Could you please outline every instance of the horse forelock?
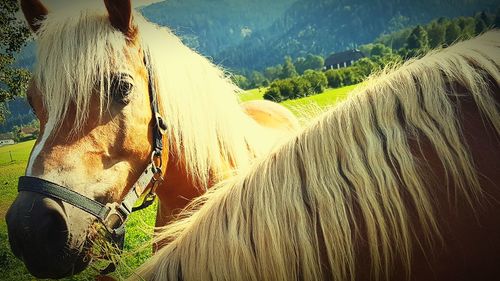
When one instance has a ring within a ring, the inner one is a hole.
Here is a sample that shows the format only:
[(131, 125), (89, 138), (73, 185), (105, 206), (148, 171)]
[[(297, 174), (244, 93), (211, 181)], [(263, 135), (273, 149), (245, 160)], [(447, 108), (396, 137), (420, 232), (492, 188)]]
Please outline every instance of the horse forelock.
[(70, 109), (73, 129), (72, 134), (80, 131), (89, 117), (89, 110), (98, 110), (98, 117), (107, 109), (109, 87), (112, 76), (117, 70), (127, 68), (126, 49), (126, 39), (122, 34), (111, 27), (104, 11), (90, 9), (81, 11), (66, 10), (50, 13), (42, 23), (36, 39), (37, 47), (37, 62), (34, 73), (34, 78), (37, 86), (42, 93), (45, 108), (48, 114), (49, 119), (55, 120), (56, 127), (60, 126), (67, 117)]
[[(456, 99), (465, 94), (473, 98), (479, 111), (499, 135), (499, 108), (490, 85), (500, 85), (500, 31), (493, 31), (467, 42), (463, 42), (384, 72), (371, 78), (345, 101), (321, 116), (294, 139), (283, 145), (268, 157), (261, 160), (246, 173), (220, 184), (193, 203), (194, 208), (185, 212), (185, 218), (174, 223), (157, 237), (171, 242), (142, 267), (132, 279), (139, 277), (149, 280), (177, 280), (181, 275), (184, 280), (355, 280), (360, 241), (365, 242), (372, 276), (379, 279), (387, 278), (395, 263), (401, 264), (410, 275), (413, 249), (442, 242), (433, 193), (425, 183), (432, 179), (422, 174), (422, 159), (415, 159), (413, 152), (419, 150), (424, 141), (430, 143), (449, 179), (456, 186), (449, 204), (461, 197), (473, 211), (484, 196), (457, 116)], [(453, 82), (459, 84), (467, 93), (454, 93), (450, 86)], [(424, 235), (419, 242), (414, 235), (415, 229), (421, 229)]]

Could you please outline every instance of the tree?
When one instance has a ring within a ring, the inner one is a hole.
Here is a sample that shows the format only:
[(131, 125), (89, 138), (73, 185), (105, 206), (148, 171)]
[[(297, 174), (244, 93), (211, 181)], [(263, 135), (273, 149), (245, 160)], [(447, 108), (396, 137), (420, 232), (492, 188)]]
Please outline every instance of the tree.
[(306, 97), (314, 93), (313, 86), (312, 86), (310, 81), (309, 81), (303, 77), (297, 77), (290, 79), (288, 82), (293, 86), (293, 90), (291, 94), (289, 96), (290, 99), (295, 99), (299, 98)]
[(498, 8), (496, 12), (495, 17), (493, 24), (495, 28), (500, 28), (500, 8)]
[(429, 42), (429, 47), (431, 48), (435, 48), (440, 46), (444, 43), (445, 39), (445, 27), (435, 22), (434, 22), (428, 27), (427, 31)]
[(304, 57), (299, 57), (295, 59), (294, 65), (295, 67), (297, 72), (302, 75), (307, 68), (306, 63), (306, 58)]
[(355, 62), (352, 66), (357, 73), (364, 78), (368, 77), (377, 67), (377, 65), (369, 58), (363, 58)]
[(306, 61), (308, 69), (316, 70), (320, 70), (323, 69), (324, 65), (324, 59), (322, 56), (309, 54), (306, 57)]
[(437, 23), (440, 25), (447, 25), (449, 21), (450, 20), (445, 17), (440, 17), (439, 19), (438, 17)]
[(409, 25), (410, 20), (409, 18), (402, 15), (398, 12), (391, 20), (390, 18), (388, 29), (391, 32), (397, 31), (402, 29)]
[(476, 22), (475, 18), (469, 17), (460, 17), (457, 21), (459, 26), (461, 30), (461, 34), (462, 38), (466, 39), (474, 37), (476, 33), (475, 32), (475, 28)]
[(249, 83), (250, 85), (248, 86), (252, 88), (259, 87), (269, 84), (269, 83), (262, 73), (258, 71), (252, 71), (251, 75), (250, 76)]
[(381, 57), (386, 55), (392, 53), (392, 50), (384, 45), (379, 43), (375, 44), (374, 44), (370, 52), (370, 56), (379, 56)]
[(475, 34), (480, 34), (487, 30), (488, 28), (485, 22), (480, 18), (478, 18), (477, 20), (476, 18), (475, 30)]
[(292, 79), (293, 78), (289, 78), (287, 79), (275, 81), (280, 89), (280, 93), (281, 93), (284, 99), (289, 99), (294, 98), (295, 95), (296, 97), (295, 90), (295, 86), (291, 83)]
[(263, 96), (264, 99), (276, 102), (280, 102), (283, 100), (283, 96), (281, 95), (279, 87), (275, 86), (270, 86), (267, 90), (265, 94)]
[(0, 121), (4, 121), (6, 110), (4, 103), (25, 92), (30, 75), (29, 70), (17, 68), (14, 65), (15, 59), (14, 55), (24, 46), (30, 35), (29, 29), (20, 21), (16, 17), (16, 13), (19, 11), (18, 0), (0, 0), (0, 87), (0, 102), (3, 106), (0, 106)]
[(275, 66), (267, 67), (264, 71), (264, 75), (267, 79), (268, 80), (272, 82), (273, 81), (280, 78), (282, 75), (282, 66), (280, 65)]
[(384, 45), (389, 47), (392, 49), (397, 50), (403, 47), (407, 43), (407, 39), (411, 33), (412, 29), (407, 28), (387, 35), (384, 35), (380, 37), (376, 40), (376, 42), (384, 44)]
[(410, 57), (411, 57), (409, 53), (409, 50), (405, 48), (400, 48), (397, 52), (398, 56), (399, 56), (404, 59), (402, 60), (406, 60)]
[(451, 22), (451, 23), (447, 25), (445, 33), (445, 42), (448, 46), (449, 45), (453, 44), (456, 40), (460, 38), (461, 34), (461, 32), (459, 27), (456, 22)]
[(232, 81), (239, 87), (243, 89), (249, 89), (249, 83), (248, 79), (245, 76), (241, 75), (235, 75), (231, 76)]
[(331, 88), (338, 88), (343, 86), (343, 76), (342, 76), (340, 71), (332, 69), (325, 71), (325, 74), (328, 82), (328, 86)]
[(343, 84), (344, 86), (353, 85), (359, 83), (363, 81), (363, 77), (361, 77), (356, 71), (355, 72), (353, 67), (347, 67), (349, 68), (344, 68), (339, 70), (340, 73), (343, 78)]
[[(374, 44), (372, 43), (368, 43), (370, 44), (366, 44), (358, 46), (358, 50), (359, 50), (366, 56), (371, 56), (371, 52), (374, 47)], [(375, 44), (379, 44), (383, 45), (382, 43), (377, 43)]]
[(292, 61), (291, 57), (287, 56), (285, 59), (284, 63), (282, 67), (281, 77), (282, 79), (291, 78), (298, 76), (298, 74)]
[(378, 69), (382, 69), (389, 64), (399, 63), (402, 62), (402, 57), (400, 56), (396, 53), (392, 53), (382, 56), (376, 56), (369, 59), (375, 64)]
[(318, 94), (318, 93), (322, 93), (328, 85), (328, 81), (326, 76), (325, 75), (322, 71), (317, 71), (309, 69), (305, 71), (304, 75), (302, 77), (310, 83), (312, 92)]
[(309, 54), (305, 57), (306, 58), (302, 57), (297, 58), (294, 64), (296, 70), (299, 74), (303, 74), (305, 71), (309, 69), (314, 70), (318, 70), (322, 69), (324, 65), (324, 61), (323, 57), (316, 55)]
[(481, 19), (485, 25), (486, 27), (490, 27), (492, 24), (493, 23), (489, 15), (484, 11), (482, 11), (479, 15), (478, 19)]
[(407, 40), (407, 45), (408, 49), (415, 51), (427, 51), (429, 48), (429, 42), (428, 35), (424, 28), (420, 25), (417, 25), (412, 31), (410, 35)]

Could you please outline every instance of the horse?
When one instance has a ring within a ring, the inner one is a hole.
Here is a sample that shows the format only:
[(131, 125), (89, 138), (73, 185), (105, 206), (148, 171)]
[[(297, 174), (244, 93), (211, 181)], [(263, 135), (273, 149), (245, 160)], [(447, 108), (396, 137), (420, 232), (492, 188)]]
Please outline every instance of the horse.
[(500, 167), (500, 31), (494, 30), (468, 41), (459, 43), (385, 70), (370, 78), (345, 100), (323, 114), (293, 137), (262, 158), (249, 170), (220, 183), (209, 192), (195, 200), (178, 221), (173, 222), (157, 237), (169, 242), (134, 273), (128, 280), (455, 280), (496, 280), (500, 274)]
[[(156, 226), (164, 225), (193, 198), (203, 193), (212, 185), (249, 167), (255, 158), (266, 153), (282, 139), (294, 133), (300, 126), (293, 114), (282, 106), (268, 101), (240, 103), (238, 94), (242, 91), (233, 84), (225, 71), (186, 46), (170, 30), (150, 23), (132, 9), (130, 1), (106, 0), (101, 7), (49, 12), (39, 0), (22, 0), (21, 5), (24, 16), (36, 36), (37, 48), (37, 64), (26, 96), (40, 122), (41, 136), (35, 143), (24, 176), (19, 179), (19, 193), (6, 214), (10, 246), (14, 254), (22, 260), (32, 275), (41, 278), (60, 278), (78, 273), (89, 265), (92, 244), (102, 236), (118, 246), (123, 246), (124, 222), (131, 211), (150, 204), (155, 195), (159, 198)], [(104, 224), (104, 236), (96, 224)]]

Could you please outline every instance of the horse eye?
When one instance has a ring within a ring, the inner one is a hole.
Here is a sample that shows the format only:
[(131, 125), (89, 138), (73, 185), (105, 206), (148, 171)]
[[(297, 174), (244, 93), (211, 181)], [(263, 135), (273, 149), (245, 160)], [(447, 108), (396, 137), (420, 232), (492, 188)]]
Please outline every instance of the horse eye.
[(113, 79), (110, 90), (111, 92), (112, 98), (114, 101), (123, 105), (127, 105), (130, 101), (129, 96), (132, 91), (134, 86), (132, 82), (131, 83), (132, 80), (130, 76), (126, 74), (123, 74), (113, 77)]

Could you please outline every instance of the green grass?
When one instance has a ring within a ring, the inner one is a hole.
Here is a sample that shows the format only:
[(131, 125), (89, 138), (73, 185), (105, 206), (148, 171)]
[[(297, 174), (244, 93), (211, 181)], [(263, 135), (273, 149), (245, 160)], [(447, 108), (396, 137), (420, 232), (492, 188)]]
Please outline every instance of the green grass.
[[(306, 105), (315, 104), (323, 108), (329, 106), (330, 106), (343, 99), (354, 89), (359, 85), (353, 85), (345, 87), (332, 89), (333, 88), (326, 89), (323, 93), (303, 98), (292, 100), (288, 100), (281, 103), (287, 107), (291, 107), (299, 105)], [(265, 94), (266, 88), (257, 88), (255, 89), (247, 90), (240, 95), (240, 100), (244, 102), (244, 101), (255, 100), (263, 99), (263, 95)]]
[(11, 155), (14, 162), (24, 162), (28, 159), (31, 149), (34, 144), (35, 140), (30, 140), (32, 141), (27, 141), (19, 144), (2, 146), (0, 148), (0, 165), (11, 164)]
[(320, 94), (298, 99), (292, 100), (288, 100), (281, 103), (289, 108), (290, 107), (301, 105), (315, 104), (322, 108), (328, 107), (333, 105), (339, 101), (345, 99), (351, 91), (357, 87), (357, 85), (351, 85), (353, 86), (348, 86), (341, 88), (332, 89), (328, 89)]
[(244, 102), (245, 101), (256, 100), (263, 99), (263, 96), (266, 90), (266, 88), (257, 88), (249, 90), (243, 92), (240, 96), (240, 100)]
[[(332, 89), (332, 88), (326, 89), (323, 93), (298, 99), (283, 101), (281, 104), (290, 109), (295, 114), (300, 117), (310, 118), (326, 108), (334, 105), (338, 102), (346, 98), (351, 91), (355, 89), (358, 85), (352, 85), (345, 87)], [(263, 99), (263, 95), (265, 94), (266, 88), (259, 88), (245, 91), (240, 96), (240, 101), (259, 100)]]
[[(0, 147), (0, 195), (0, 239), (0, 280), (35, 280), (29, 274), (21, 261), (17, 260), (12, 254), (8, 244), (6, 224), (4, 218), (6, 211), (17, 195), (17, 180), (19, 176), (23, 175), (34, 141), (28, 141), (18, 144)], [(127, 276), (151, 255), (151, 237), (152, 237), (156, 206), (149, 208), (131, 215), (127, 225), (125, 251), (122, 256), (123, 260), (119, 265), (117, 272), (112, 275), (118, 278)], [(295, 100), (286, 101), (281, 103), (298, 115), (302, 114), (303, 109), (311, 106), (322, 108), (330, 106), (347, 96), (355, 86), (351, 86), (338, 89), (329, 89), (321, 94)], [(241, 94), (241, 101), (261, 99), (266, 90), (263, 88), (250, 90)], [(90, 268), (79, 274), (63, 280), (94, 280), (97, 273), (95, 269)]]

